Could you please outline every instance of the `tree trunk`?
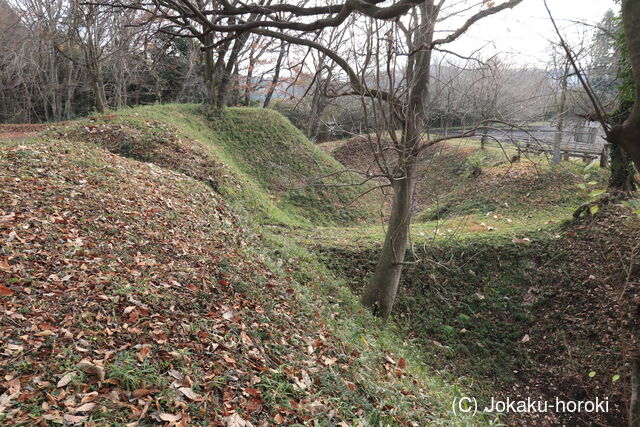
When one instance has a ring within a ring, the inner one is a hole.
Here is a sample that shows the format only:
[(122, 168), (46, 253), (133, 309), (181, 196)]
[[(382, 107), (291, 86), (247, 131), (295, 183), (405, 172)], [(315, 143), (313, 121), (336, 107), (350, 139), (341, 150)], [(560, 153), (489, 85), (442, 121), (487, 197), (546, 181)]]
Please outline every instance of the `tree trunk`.
[(245, 33), (235, 39), (235, 41), (231, 53), (226, 65), (222, 71), (219, 84), (216, 103), (216, 108), (221, 109), (226, 106), (229, 90), (230, 82), (232, 79), (232, 73), (237, 61), (242, 48), (249, 37), (250, 33)]
[(610, 144), (605, 144), (601, 153), (600, 158), (599, 167), (602, 168), (609, 168), (609, 164), (610, 148), (611, 150)]
[(555, 165), (559, 164), (561, 160), (561, 150), (564, 125), (564, 119), (566, 111), (566, 93), (568, 85), (568, 62), (565, 66), (564, 74), (562, 78), (561, 87), (560, 100), (558, 108), (558, 120), (553, 149), (553, 155), (552, 164)]
[(263, 108), (267, 108), (269, 106), (279, 80), (279, 76), (282, 62), (286, 51), (285, 46), (286, 46), (284, 42), (281, 42), (280, 52), (277, 59), (275, 67), (274, 74), (272, 79), (271, 84), (267, 93), (263, 104)]
[(640, 0), (623, 0), (622, 5), (622, 13), (625, 36), (629, 53), (629, 60), (632, 70), (636, 88), (636, 93), (634, 106), (630, 115), (624, 123), (620, 126), (616, 126), (613, 130), (609, 141), (620, 146), (621, 146), (634, 162), (637, 169), (640, 170)]
[(230, 83), (231, 90), (229, 100), (227, 104), (231, 106), (238, 106), (240, 103), (240, 83), (239, 68), (239, 64), (236, 62), (231, 76)]
[(59, 74), (59, 63), (55, 48), (52, 48), (50, 52), (51, 68), (49, 77), (51, 84), (50, 83), (51, 95), (50, 100), (52, 112), (52, 116), (55, 122), (61, 120), (62, 116), (62, 103), (60, 91)]
[[(206, 49), (204, 56), (205, 67), (204, 72), (204, 76), (206, 92), (206, 103), (213, 108), (217, 106), (219, 90), (220, 90), (222, 75), (226, 67), (225, 58), (230, 46), (230, 42), (225, 42), (217, 51), (217, 60), (214, 61), (213, 57), (213, 53), (211, 49)], [(210, 46), (213, 42), (213, 36), (209, 34), (203, 37), (201, 41), (204, 46)]]
[(66, 90), (66, 96), (64, 110), (64, 118), (68, 120), (72, 117), (74, 113), (73, 104), (74, 96), (78, 78), (77, 77), (78, 74), (77, 69), (73, 61), (69, 60), (67, 64), (68, 71), (67, 75)]
[[(362, 298), (362, 303), (380, 317), (387, 319), (393, 307), (403, 266), (409, 240), (413, 198), (417, 180), (418, 159), (423, 138), (424, 124), (427, 118), (426, 106), (429, 95), (429, 87), (431, 59), (431, 50), (421, 50), (408, 60), (406, 78), (410, 88), (407, 98), (401, 147), (398, 153), (398, 162), (392, 182), (394, 197), (383, 246), (373, 279), (368, 286)], [(416, 29), (412, 44), (417, 45), (427, 45), (433, 41), (434, 27), (438, 11), (433, 1), (429, 0), (420, 6), (420, 27)]]
[(380, 257), (378, 261), (373, 279), (363, 295), (362, 302), (365, 307), (370, 308), (377, 316), (387, 319), (392, 310), (400, 279), (409, 238), (413, 195), (417, 181), (415, 162), (407, 168), (406, 177), (393, 183), (394, 195), (392, 208), (384, 243)]
[[(197, 55), (194, 44), (189, 44), (187, 56), (187, 69), (184, 75), (181, 87), (174, 99), (178, 102), (187, 102), (193, 99), (192, 94), (185, 96), (186, 90), (193, 89), (188, 86), (192, 80), (192, 76), (196, 65)], [(206, 54), (206, 52), (203, 56), (205, 60), (205, 69), (206, 71), (207, 64), (213, 62), (211, 57), (207, 63)], [(207, 90), (207, 74), (205, 70), (204, 80), (205, 82), (205, 90)]]
[(108, 105), (105, 92), (101, 64), (96, 51), (96, 47), (90, 41), (85, 48), (85, 58), (87, 70), (90, 77), (95, 99), (95, 106), (99, 113), (104, 113), (108, 109)]
[(117, 60), (114, 66), (113, 75), (114, 80), (113, 85), (115, 92), (113, 98), (113, 103), (116, 109), (120, 109), (126, 105), (127, 101), (127, 89), (125, 65), (123, 64), (124, 59), (120, 58), (122, 59)]
[(250, 49), (249, 60), (245, 82), (243, 97), (244, 100), (243, 103), (245, 106), (249, 106), (251, 102), (251, 97), (253, 90), (254, 85), (253, 82), (253, 72), (255, 65), (256, 60), (255, 55), (255, 45)]
[[(206, 93), (206, 103), (211, 106), (214, 106), (216, 101), (215, 80), (215, 67), (213, 57), (213, 53), (211, 49), (204, 50), (204, 78)], [(213, 41), (212, 34), (203, 36), (202, 43), (204, 47), (211, 45)], [(219, 60), (225, 56), (223, 52), (218, 58)]]
[(482, 132), (481, 143), (481, 149), (485, 149), (486, 144), (488, 141), (489, 140), (488, 135), (488, 128), (486, 127), (484, 127)]
[(324, 91), (328, 82), (328, 77), (323, 79), (323, 74), (326, 56), (321, 54), (318, 59), (317, 69), (319, 70), (315, 77), (314, 82), (313, 94), (310, 107), (309, 119), (307, 125), (306, 133), (309, 139), (313, 142), (317, 142), (321, 121), (321, 116), (327, 105), (324, 95)]
[(631, 192), (635, 190), (636, 185), (635, 185), (633, 165), (628, 156), (621, 149), (618, 145), (610, 144), (610, 149), (609, 150), (611, 161), (611, 175), (608, 184), (608, 188), (614, 191)]
[(95, 74), (92, 74), (92, 82), (94, 91), (95, 101), (95, 106), (99, 113), (105, 113), (108, 108), (102, 75), (101, 71), (98, 69)]
[[(322, 88), (326, 83), (325, 81), (321, 80), (316, 83), (310, 107), (310, 113), (306, 133), (309, 139), (314, 143), (318, 142), (319, 131), (322, 123), (321, 118), (322, 115), (327, 106), (326, 100), (322, 92)], [(317, 79), (321, 79), (319, 75)]]
[(629, 405), (628, 427), (640, 427), (640, 358), (635, 358), (631, 360), (631, 393)]

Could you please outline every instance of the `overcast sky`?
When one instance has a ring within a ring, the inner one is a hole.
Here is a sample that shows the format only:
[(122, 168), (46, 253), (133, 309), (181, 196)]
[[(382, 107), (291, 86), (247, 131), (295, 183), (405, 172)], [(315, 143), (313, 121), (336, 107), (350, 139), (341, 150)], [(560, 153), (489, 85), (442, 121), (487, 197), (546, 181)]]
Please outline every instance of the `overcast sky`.
[[(517, 63), (535, 64), (546, 63), (548, 56), (549, 39), (557, 40), (542, 0), (524, 0), (521, 4), (510, 10), (504, 11), (475, 24), (469, 32), (458, 41), (450, 46), (455, 48), (456, 52), (464, 52), (468, 54), (479, 47), (486, 46), (482, 56), (486, 57), (496, 52), (500, 52), (511, 58)], [(612, 9), (616, 14), (620, 7), (611, 0), (547, 0), (554, 17), (562, 28), (568, 40), (576, 41), (580, 33), (585, 31), (585, 27), (569, 21), (582, 21), (592, 23), (599, 22), (607, 10)]]

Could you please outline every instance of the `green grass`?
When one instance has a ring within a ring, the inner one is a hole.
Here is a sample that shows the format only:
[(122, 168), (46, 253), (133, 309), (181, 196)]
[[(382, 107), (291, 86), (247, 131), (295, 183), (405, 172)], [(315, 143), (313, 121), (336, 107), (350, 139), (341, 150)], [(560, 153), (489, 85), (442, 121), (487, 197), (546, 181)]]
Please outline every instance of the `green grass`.
[[(360, 363), (352, 366), (353, 374), (348, 380), (366, 388), (368, 393), (375, 395), (378, 403), (372, 406), (367, 421), (372, 425), (396, 424), (394, 419), (384, 417), (377, 409), (385, 402), (402, 410), (404, 404), (397, 393), (404, 394), (408, 391), (427, 398), (423, 404), (429, 415), (418, 423), (430, 425), (501, 425), (498, 419), (480, 414), (474, 418), (462, 419), (449, 412), (451, 403), (455, 397), (467, 396), (474, 382), (464, 378), (456, 378), (442, 371), (433, 372), (430, 360), (431, 354), (423, 352), (413, 339), (406, 339), (406, 330), (394, 323), (384, 323), (370, 315), (361, 305), (358, 299), (349, 289), (353, 276), (348, 280), (344, 279), (346, 272), (353, 274), (351, 268), (360, 265), (356, 259), (334, 258), (335, 263), (344, 263), (345, 270), (336, 269), (327, 259), (316, 255), (286, 236), (268, 235), (266, 248), (270, 250), (282, 269), (291, 273), (303, 302), (300, 308), (317, 307), (319, 299), (331, 302), (325, 309), (323, 317), (342, 342), (357, 349), (360, 354)], [(397, 360), (404, 358), (411, 367), (411, 375), (401, 378), (399, 382), (384, 380), (381, 372), (370, 368), (384, 365), (388, 354)], [(448, 417), (442, 418), (441, 413), (449, 413)], [(349, 396), (354, 396), (346, 390), (342, 390)]]
[[(571, 210), (592, 199), (592, 191), (605, 189), (608, 171), (593, 165), (586, 170), (587, 164), (574, 160), (561, 162), (558, 166), (552, 168), (548, 156), (522, 153), (519, 161), (512, 161), (520, 153), (510, 144), (499, 145), (492, 143), (481, 149), (479, 141), (467, 139), (456, 139), (439, 143), (423, 153), (419, 167), (419, 179), (414, 200), (414, 222), (428, 223), (434, 220), (441, 221), (470, 216), (482, 223), (487, 221), (479, 217), (486, 215), (509, 218), (531, 216), (543, 216), (540, 212), (546, 212), (547, 217), (564, 216), (567, 210)], [(349, 168), (365, 170), (367, 164), (375, 164), (367, 145), (355, 140), (339, 140), (322, 144), (323, 149), (333, 154)]]
[[(428, 364), (446, 378), (465, 378), (468, 387), (484, 400), (497, 395), (531, 395), (606, 396), (613, 401), (621, 402), (622, 385), (611, 379), (624, 368), (624, 351), (637, 341), (636, 327), (619, 320), (621, 313), (635, 313), (637, 306), (624, 302), (620, 295), (634, 295), (627, 278), (628, 266), (637, 253), (638, 217), (616, 205), (605, 205), (593, 218), (562, 222), (558, 212), (542, 213), (555, 222), (539, 227), (510, 228), (488, 232), (472, 232), (429, 238), (416, 233), (424, 224), (416, 225), (409, 261), (418, 262), (404, 269), (392, 319), (405, 335), (422, 348)], [(368, 229), (359, 231), (368, 237), (355, 243), (351, 241), (358, 233), (357, 228), (322, 240), (315, 236), (300, 237), (334, 273), (346, 280), (355, 293), (360, 293), (372, 275), (379, 252), (381, 234)], [(623, 405), (617, 402), (618, 408), (609, 414), (608, 425), (621, 425), (624, 419)], [(568, 417), (566, 424), (571, 425), (576, 421)], [(595, 371), (597, 379), (586, 375)]]
[[(285, 118), (274, 110), (252, 108), (230, 108), (212, 116), (210, 123), (218, 142), (232, 158), (242, 172), (256, 180), (267, 193), (279, 197), (278, 204), (297, 216), (305, 217), (316, 223), (326, 223), (329, 218), (342, 223), (352, 222), (362, 216), (362, 212), (355, 208), (339, 209), (357, 197), (364, 187), (355, 187), (335, 188), (330, 185), (356, 184), (359, 178), (351, 174), (343, 174), (333, 179), (316, 179), (343, 169), (340, 164), (313, 144)], [(322, 186), (313, 186), (316, 182)]]
[(147, 360), (140, 362), (136, 357), (135, 353), (125, 351), (118, 354), (117, 358), (110, 366), (108, 378), (114, 380), (121, 387), (130, 392), (140, 388), (152, 387), (165, 388), (169, 385), (168, 377), (165, 377), (165, 369), (159, 364)]
[[(375, 200), (370, 197), (351, 204), (358, 195), (370, 187), (358, 185), (359, 177), (351, 173), (339, 173), (334, 176), (327, 176), (345, 170), (340, 164), (314, 145), (285, 118), (274, 110), (251, 108), (230, 108), (218, 113), (205, 114), (199, 105), (178, 105), (147, 106), (121, 110), (113, 114), (91, 117), (78, 122), (63, 131), (80, 141), (90, 140), (119, 154), (173, 169), (212, 184), (230, 203), (266, 224), (276, 224), (292, 226), (322, 224), (343, 224), (368, 220), (375, 206)], [(86, 125), (96, 125), (97, 132), (86, 131)], [(114, 135), (114, 142), (108, 142), (109, 135)]]

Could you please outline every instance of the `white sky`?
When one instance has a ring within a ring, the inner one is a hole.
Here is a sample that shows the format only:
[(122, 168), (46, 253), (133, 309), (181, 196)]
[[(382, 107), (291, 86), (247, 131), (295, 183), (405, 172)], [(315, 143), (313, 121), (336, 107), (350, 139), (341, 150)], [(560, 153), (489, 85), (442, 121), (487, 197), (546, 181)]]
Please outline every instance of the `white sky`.
[[(510, 10), (503, 11), (494, 16), (489, 17), (475, 24), (468, 33), (446, 48), (461, 53), (470, 53), (476, 49), (486, 45), (482, 52), (481, 57), (487, 57), (497, 52), (501, 53), (501, 57), (509, 58), (512, 62), (534, 65), (548, 62), (549, 39), (558, 41), (542, 0), (524, 0), (521, 4)], [(578, 33), (586, 31), (584, 26), (575, 24), (569, 21), (579, 21), (597, 24), (609, 8), (618, 13), (619, 7), (613, 0), (548, 0), (549, 6), (557, 22), (569, 42), (577, 42)]]

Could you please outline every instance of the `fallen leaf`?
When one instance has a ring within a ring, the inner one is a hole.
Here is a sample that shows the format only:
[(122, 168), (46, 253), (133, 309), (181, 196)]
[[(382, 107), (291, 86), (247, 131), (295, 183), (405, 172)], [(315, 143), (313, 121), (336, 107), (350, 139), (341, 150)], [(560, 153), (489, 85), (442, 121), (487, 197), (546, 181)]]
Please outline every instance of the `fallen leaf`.
[(399, 369), (404, 370), (407, 368), (407, 363), (406, 359), (402, 358), (400, 358), (397, 365)]
[(257, 398), (250, 398), (245, 405), (245, 409), (249, 412), (257, 412), (261, 410), (262, 409), (261, 400)]
[(64, 414), (64, 419), (66, 422), (75, 424), (83, 422), (87, 420), (89, 416), (79, 416), (68, 414)]
[(99, 396), (98, 392), (94, 392), (96, 391), (85, 394), (86, 395), (82, 396), (81, 402), (82, 404), (93, 401), (94, 400)]
[(66, 374), (59, 380), (57, 384), (57, 388), (60, 388), (65, 386), (68, 385), (76, 374), (76, 373), (77, 372), (73, 371)]
[(254, 388), (247, 388), (243, 389), (243, 392), (250, 396), (256, 397), (256, 398), (260, 396), (260, 392), (258, 389)]
[(150, 390), (145, 388), (140, 388), (142, 389), (137, 389), (132, 392), (131, 396), (135, 398), (138, 398), (143, 397), (149, 395), (151, 391)]
[(40, 387), (44, 388), (49, 387), (51, 383), (49, 381), (45, 381), (38, 377), (36, 377), (32, 379), (33, 383)]
[(84, 412), (88, 412), (92, 410), (97, 405), (94, 403), (86, 403), (76, 408), (71, 410), (72, 413)]
[(20, 345), (17, 345), (9, 343), (4, 347), (11, 352), (9, 353), (17, 352), (21, 352), (24, 350), (24, 346)]
[(149, 354), (150, 348), (149, 346), (145, 345), (144, 347), (143, 345), (137, 353), (137, 357), (140, 362), (143, 362), (144, 360), (147, 356)]
[(174, 414), (165, 413), (161, 413), (157, 416), (163, 421), (170, 422), (175, 422), (179, 421), (182, 417), (182, 414), (172, 415)]
[(12, 296), (15, 292), (12, 290), (4, 286), (0, 285), (0, 296)]
[(21, 385), (19, 380), (12, 380), (8, 382), (10, 387), (0, 396), (0, 414), (2, 414), (7, 407), (11, 406), (11, 400), (18, 398), (20, 395)]
[(242, 331), (241, 330), (240, 336), (244, 344), (249, 345), (253, 344), (251, 339), (246, 332)]
[(0, 216), (0, 223), (10, 222), (11, 221), (15, 220), (16, 216), (15, 212), (13, 212), (8, 215), (4, 216)]
[(522, 239), (513, 237), (512, 242), (520, 244), (527, 244), (531, 243), (530, 239), (528, 238), (524, 238)]
[(134, 306), (128, 306), (124, 309), (123, 313), (125, 314), (129, 314), (130, 313), (138, 307)]
[(42, 415), (42, 418), (46, 420), (55, 422), (59, 424), (63, 424), (63, 418), (57, 410), (55, 413), (51, 413), (45, 414)]
[(202, 397), (196, 393), (189, 387), (181, 387), (177, 389), (185, 396), (189, 399), (193, 401), (197, 401), (202, 400)]
[(87, 360), (82, 360), (75, 366), (84, 372), (96, 375), (100, 381), (103, 381), (105, 377), (105, 372), (104, 368), (93, 363)]
[(225, 417), (222, 421), (224, 426), (227, 427), (253, 427), (252, 423), (244, 419), (239, 415), (235, 413), (229, 416)]
[(184, 375), (180, 372), (174, 369), (172, 369), (168, 371), (168, 374), (175, 379), (182, 383), (184, 380)]

